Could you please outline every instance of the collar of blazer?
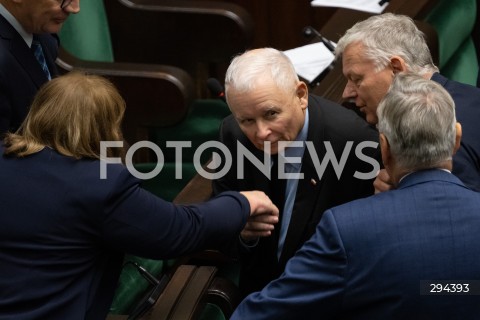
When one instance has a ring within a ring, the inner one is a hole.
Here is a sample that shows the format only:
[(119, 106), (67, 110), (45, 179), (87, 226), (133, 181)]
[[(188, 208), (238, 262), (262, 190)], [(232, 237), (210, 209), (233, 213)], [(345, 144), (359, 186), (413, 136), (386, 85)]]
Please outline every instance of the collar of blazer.
[(434, 168), (424, 170), (416, 171), (404, 176), (400, 182), (397, 189), (407, 188), (414, 185), (430, 181), (442, 181), (459, 185), (464, 187), (464, 184), (453, 174), (445, 170)]

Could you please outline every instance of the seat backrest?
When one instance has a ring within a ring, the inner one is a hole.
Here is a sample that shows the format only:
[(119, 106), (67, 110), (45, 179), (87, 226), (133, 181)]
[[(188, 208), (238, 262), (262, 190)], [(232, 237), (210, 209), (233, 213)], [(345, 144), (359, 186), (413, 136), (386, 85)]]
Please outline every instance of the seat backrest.
[[(117, 61), (158, 63), (173, 65), (188, 70), (185, 65), (200, 62), (210, 63), (223, 62), (229, 62), (232, 56), (245, 50), (250, 44), (253, 36), (251, 16), (240, 6), (227, 3), (209, 1), (167, 0), (104, 0), (108, 22), (112, 31), (112, 43)], [(142, 50), (140, 56), (137, 50)]]
[(64, 24), (59, 34), (62, 47), (77, 58), (89, 61), (113, 62), (114, 58), (109, 27), (103, 1), (95, 0), (83, 0), (81, 3), (81, 11), (77, 14), (70, 16)]
[(442, 74), (453, 80), (475, 85), (477, 77), (477, 68), (473, 67), (478, 65), (477, 57), (475, 48), (473, 44), (472, 35), (473, 29), (476, 21), (477, 7), (476, 0), (458, 0), (454, 1), (448, 0), (439, 0), (435, 7), (429, 13), (424, 20), (436, 30), (438, 36), (439, 52), (439, 61), (438, 66)]
[(105, 7), (111, 32), (112, 44), (116, 62), (151, 63), (172, 65), (187, 71), (195, 80), (197, 97), (205, 98), (209, 96), (205, 84), (206, 80), (211, 77), (220, 79), (224, 77), (226, 69), (232, 57), (250, 47), (253, 36), (253, 23), (249, 14), (242, 7), (233, 4), (214, 1), (182, 0), (103, 0)]

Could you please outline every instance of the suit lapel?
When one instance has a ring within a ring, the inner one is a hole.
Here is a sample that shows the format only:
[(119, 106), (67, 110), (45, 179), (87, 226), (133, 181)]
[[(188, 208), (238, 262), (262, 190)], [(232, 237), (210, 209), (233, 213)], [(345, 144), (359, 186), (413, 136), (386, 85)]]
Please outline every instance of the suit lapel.
[(0, 25), (2, 41), (4, 41), (5, 45), (19, 64), (30, 77), (37, 87), (39, 87), (48, 80), (40, 65), (20, 34), (0, 15)]
[(36, 59), (31, 50), (26, 44), (24, 40), (20, 36), (12, 38), (12, 45), (11, 50), (18, 62), (23, 68), (38, 88), (48, 80), (39, 63)]

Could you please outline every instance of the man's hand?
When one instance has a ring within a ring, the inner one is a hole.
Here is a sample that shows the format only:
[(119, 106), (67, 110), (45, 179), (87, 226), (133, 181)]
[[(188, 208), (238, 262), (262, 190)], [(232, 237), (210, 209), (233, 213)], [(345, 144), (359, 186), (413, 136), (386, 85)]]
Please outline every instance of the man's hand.
[(373, 184), (373, 185), (375, 189), (375, 194), (382, 192), (388, 191), (394, 189), (394, 186), (392, 181), (391, 180), (389, 175), (385, 169), (381, 169), (378, 174)]
[(241, 239), (247, 244), (256, 240), (260, 237), (265, 237), (270, 236), (275, 224), (278, 223), (279, 217), (279, 211), (266, 194), (260, 191), (245, 191), (240, 193), (246, 197), (250, 204), (251, 208), (251, 213), (244, 228), (241, 232)]

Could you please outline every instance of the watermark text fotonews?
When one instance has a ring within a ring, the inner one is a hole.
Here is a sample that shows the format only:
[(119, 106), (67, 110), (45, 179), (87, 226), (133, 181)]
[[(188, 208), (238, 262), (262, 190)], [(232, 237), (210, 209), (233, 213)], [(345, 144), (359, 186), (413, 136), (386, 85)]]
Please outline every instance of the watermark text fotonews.
[[(324, 141), (323, 159), (320, 158), (313, 142), (309, 141), (279, 141), (278, 146), (279, 153), (278, 162), (278, 178), (283, 179), (303, 179), (303, 173), (294, 174), (285, 172), (285, 164), (300, 164), (302, 160), (300, 157), (285, 157), (285, 148), (300, 148), (305, 147), (305, 152), (309, 153), (320, 180), (330, 162), (338, 179), (340, 179), (351, 152), (360, 160), (371, 165), (371, 171), (365, 172), (354, 171), (353, 176), (358, 179), (364, 180), (373, 179), (381, 168), (377, 160), (363, 153), (364, 148), (377, 148), (379, 143), (372, 141), (365, 141), (357, 144), (353, 150), (353, 141), (346, 142), (341, 155), (336, 155), (330, 141)], [(193, 162), (196, 172), (207, 179), (219, 179), (229, 172), (233, 163), (233, 156), (229, 149), (219, 141), (206, 141), (195, 150), (193, 157)], [(164, 154), (159, 146), (149, 141), (140, 141), (129, 147), (126, 153), (125, 164), (132, 175), (140, 179), (151, 179), (158, 175), (164, 167)], [(249, 161), (268, 178), (270, 178), (272, 161), (270, 153), (271, 145), (267, 140), (264, 145), (264, 159), (259, 159), (247, 148), (238, 141), (236, 150), (237, 178), (244, 179), (244, 161)], [(133, 155), (141, 148), (148, 148), (157, 156), (157, 164), (151, 172), (141, 172), (136, 169), (133, 163)], [(122, 163), (121, 159), (117, 157), (107, 157), (107, 148), (123, 148), (123, 141), (101, 141), (100, 146), (101, 150), (100, 179), (107, 179), (107, 168), (109, 163)], [(183, 148), (191, 148), (192, 143), (188, 141), (167, 141), (166, 148), (174, 148), (175, 154), (175, 178), (182, 179)], [(201, 160), (202, 154), (213, 149), (212, 160), (209, 164), (207, 171), (203, 166)]]

